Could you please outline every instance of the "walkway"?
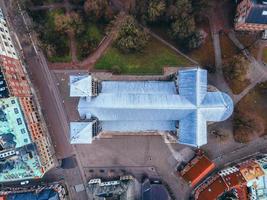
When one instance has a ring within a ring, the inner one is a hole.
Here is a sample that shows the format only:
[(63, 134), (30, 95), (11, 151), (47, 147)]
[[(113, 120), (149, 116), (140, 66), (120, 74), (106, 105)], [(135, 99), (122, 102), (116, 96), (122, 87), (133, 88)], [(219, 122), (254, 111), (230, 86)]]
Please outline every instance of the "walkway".
[(63, 8), (68, 9), (66, 8), (71, 9), (83, 9), (83, 7), (81, 6), (73, 5), (69, 3), (61, 2), (63, 3), (52, 3), (44, 5), (38, 6), (33, 6), (29, 8), (32, 12), (33, 11), (48, 10), (57, 9)]
[[(216, 75), (216, 80), (217, 84), (216, 84), (219, 89), (227, 93), (232, 97), (233, 97), (233, 94), (230, 88), (224, 78), (222, 67), (222, 57), (221, 50), (219, 33), (222, 29), (222, 24), (217, 22), (221, 20), (219, 19), (218, 18), (218, 14), (214, 12), (212, 12), (212, 15), (207, 16), (209, 20), (210, 27), (213, 44), (215, 56)], [(213, 9), (216, 10), (218, 9)]]
[(94, 65), (98, 59), (102, 56), (109, 46), (110, 46), (117, 36), (118, 31), (125, 18), (126, 14), (124, 12), (120, 12), (116, 18), (114, 24), (115, 24), (110, 31), (102, 40), (94, 52), (87, 57), (87, 58), (80, 62), (78, 60), (75, 54), (75, 57), (74, 55), (76, 51), (77, 53), (76, 45), (72, 43), (71, 49), (72, 55), (72, 63), (49, 63), (50, 69), (63, 69), (67, 67), (65, 66), (68, 66), (74, 69), (77, 68), (82, 69), (86, 69), (90, 70)]
[(257, 84), (267, 80), (267, 68), (261, 63), (256, 60), (253, 56), (244, 46), (237, 38), (234, 31), (229, 31), (228, 34), (228, 36), (236, 46), (237, 47), (238, 47), (245, 57), (249, 60), (251, 64), (251, 68), (249, 72), (250, 84), (239, 94), (238, 95), (234, 95), (234, 101), (236, 105), (246, 94), (248, 94)]
[(113, 24), (115, 24), (101, 42), (97, 48), (95, 52), (94, 52), (90, 55), (85, 60), (80, 63), (80, 66), (84, 67), (85, 66), (89, 69), (93, 67), (93, 66), (96, 62), (102, 55), (106, 50), (112, 43), (116, 38), (118, 33), (118, 31), (120, 28), (120, 27), (124, 21), (126, 16), (126, 13), (122, 11), (121, 11), (116, 18)]

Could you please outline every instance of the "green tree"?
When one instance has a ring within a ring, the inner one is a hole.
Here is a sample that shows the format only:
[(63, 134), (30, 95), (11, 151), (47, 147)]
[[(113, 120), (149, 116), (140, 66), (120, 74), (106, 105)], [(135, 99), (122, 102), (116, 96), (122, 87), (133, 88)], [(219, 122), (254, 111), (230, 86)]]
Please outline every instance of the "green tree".
[(111, 19), (113, 14), (112, 11), (109, 6), (108, 1), (109, 0), (86, 0), (84, 4), (84, 10), (87, 14), (95, 17), (97, 21), (98, 20), (101, 18), (110, 19)]
[(56, 13), (54, 16), (54, 20), (55, 30), (59, 32), (66, 33), (76, 33), (81, 31), (82, 23), (80, 16), (75, 12), (71, 12), (70, 14), (66, 15), (67, 14)]
[(202, 32), (198, 31), (194, 33), (193, 32), (192, 36), (191, 36), (188, 38), (187, 47), (189, 50), (195, 49), (201, 46), (204, 40), (204, 36)]
[(158, 18), (159, 17), (164, 13), (166, 6), (165, 2), (162, 0), (158, 0), (160, 1), (151, 1), (149, 2), (147, 11), (148, 16), (148, 20), (152, 22), (156, 21)]
[(232, 80), (245, 81), (247, 77), (246, 78), (249, 68), (249, 63), (247, 59), (245, 57), (238, 55), (239, 56), (234, 56), (234, 57), (228, 60), (224, 63), (225, 67), (224, 68), (224, 72), (227, 79)]
[(189, 37), (190, 36), (195, 32), (196, 26), (195, 28), (195, 23), (194, 18), (193, 18), (190, 16), (185, 16), (187, 17), (177, 19), (173, 24), (172, 22), (171, 29), (171, 33), (172, 37), (178, 39), (178, 40), (182, 40)]
[(210, 0), (192, 0), (192, 5), (194, 14), (202, 14), (204, 13), (211, 8), (212, 5), (211, 4)]
[(138, 25), (135, 20), (132, 16), (128, 16), (127, 18), (122, 25), (118, 34), (118, 37), (116, 41), (116, 46), (121, 50), (126, 53), (140, 51), (144, 48), (147, 43), (149, 39), (149, 34), (144, 29), (139, 26)]

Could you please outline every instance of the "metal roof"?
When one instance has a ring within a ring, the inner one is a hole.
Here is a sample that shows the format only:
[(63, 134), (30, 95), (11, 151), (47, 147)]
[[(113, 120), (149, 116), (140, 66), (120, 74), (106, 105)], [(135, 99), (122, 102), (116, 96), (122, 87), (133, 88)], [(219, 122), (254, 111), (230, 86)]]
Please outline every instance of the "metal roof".
[(267, 24), (267, 14), (266, 16), (267, 9), (267, 5), (262, 3), (262, 0), (255, 0), (251, 1), (253, 2), (251, 9), (250, 9), (248, 14), (246, 18), (246, 22), (248, 23), (263, 24)]
[(70, 125), (70, 143), (73, 144), (88, 144), (92, 143), (92, 123), (90, 122), (71, 122)]
[(73, 97), (78, 97), (91, 96), (92, 94), (92, 87), (91, 89), (92, 81), (92, 77), (90, 76), (84, 75), (80, 75), (82, 76), (70, 76), (70, 96)]
[(197, 68), (192, 69), (180, 70), (177, 75), (178, 81), (102, 81), (102, 88), (98, 96), (90, 98), (82, 97), (79, 102), (78, 109), (81, 118), (86, 118), (86, 116), (95, 117), (99, 120), (103, 131), (123, 131), (127, 132), (146, 131), (175, 131), (179, 121), (179, 142), (185, 144), (193, 146), (200, 146), (207, 143), (207, 135), (206, 131), (207, 121), (222, 121), (226, 119), (232, 114), (233, 108), (233, 103), (231, 99), (228, 95), (218, 91), (212, 92), (207, 92), (207, 71)]

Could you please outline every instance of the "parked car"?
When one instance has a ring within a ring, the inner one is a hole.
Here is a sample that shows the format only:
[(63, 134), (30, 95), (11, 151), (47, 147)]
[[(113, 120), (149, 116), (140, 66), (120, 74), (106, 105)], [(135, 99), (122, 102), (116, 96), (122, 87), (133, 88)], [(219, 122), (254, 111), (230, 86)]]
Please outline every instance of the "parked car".
[(0, 81), (0, 85), (4, 84), (4, 81)]

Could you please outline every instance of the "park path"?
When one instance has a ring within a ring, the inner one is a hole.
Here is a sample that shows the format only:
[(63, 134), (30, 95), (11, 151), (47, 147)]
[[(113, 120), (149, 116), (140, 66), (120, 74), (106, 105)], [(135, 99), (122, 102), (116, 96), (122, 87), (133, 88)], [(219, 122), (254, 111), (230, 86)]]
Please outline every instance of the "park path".
[(229, 31), (228, 33), (228, 37), (230, 38), (236, 47), (238, 47), (245, 57), (250, 61), (251, 67), (250, 71), (249, 72), (250, 83), (240, 94), (236, 95), (234, 95), (234, 101), (236, 105), (246, 94), (248, 94), (257, 84), (267, 80), (267, 68), (261, 63), (257, 61), (254, 57), (244, 46), (238, 39), (234, 31)]
[(68, 2), (67, 4), (64, 0), (64, 2), (58, 3), (51, 3), (39, 6), (33, 6), (29, 8), (32, 11), (48, 10), (58, 9), (63, 8), (68, 9), (66, 8), (71, 9), (83, 9), (83, 7), (81, 6), (73, 5)]
[[(227, 93), (232, 97), (235, 104), (236, 104), (252, 90), (257, 84), (267, 80), (267, 69), (262, 63), (257, 61), (253, 56), (244, 46), (238, 39), (234, 31), (232, 30), (228, 30), (227, 19), (224, 15), (221, 8), (221, 4), (216, 4), (211, 15), (207, 16), (209, 19), (210, 27), (212, 35), (213, 45), (215, 54), (216, 76), (217, 87), (223, 91)], [(233, 43), (244, 55), (249, 61), (251, 65), (249, 72), (250, 83), (240, 94), (236, 95), (233, 94), (224, 77), (222, 67), (223, 67), (222, 60), (222, 56), (220, 42), (220, 32), (224, 31), (225, 26), (227, 29), (226, 34)]]
[[(224, 23), (222, 21), (222, 17), (221, 13), (218, 13), (216, 8), (212, 10), (211, 15), (207, 16), (209, 20), (210, 29), (212, 38), (214, 51), (215, 57), (216, 75), (215, 73), (216, 86), (221, 90), (225, 92), (231, 96), (232, 98), (233, 96), (233, 94), (230, 88), (224, 78), (222, 67), (222, 55), (221, 51), (220, 38), (219, 34), (222, 29)], [(216, 9), (216, 13), (215, 11)]]
[(73, 42), (71, 46), (72, 62), (72, 63), (49, 63), (50, 69), (63, 69), (67, 67), (69, 67), (73, 69), (77, 68), (91, 70), (94, 65), (98, 59), (102, 56), (109, 46), (110, 46), (117, 36), (118, 31), (126, 16), (125, 12), (120, 12), (116, 18), (114, 24), (115, 24), (103, 39), (100, 43), (99, 45), (94, 52), (90, 54), (87, 58), (80, 62), (78, 61), (77, 57), (75, 58), (77, 50), (76, 46), (74, 43), (74, 39), (72, 40)]
[(114, 41), (118, 34), (120, 27), (124, 21), (126, 16), (126, 13), (122, 11), (117, 15), (117, 16), (113, 24), (115, 24), (114, 25), (101, 42), (94, 52), (91, 54), (84, 60), (80, 63), (78, 64), (82, 67), (86, 67), (89, 69), (91, 69), (96, 62), (103, 54), (112, 43)]
[[(75, 32), (71, 31), (69, 32), (68, 33), (68, 37), (70, 41), (70, 50), (72, 63), (78, 63), (77, 52), (77, 45), (76, 41)], [(69, 0), (64, 0), (63, 4), (66, 10), (66, 15), (70, 15), (71, 11), (71, 9), (70, 5)]]

